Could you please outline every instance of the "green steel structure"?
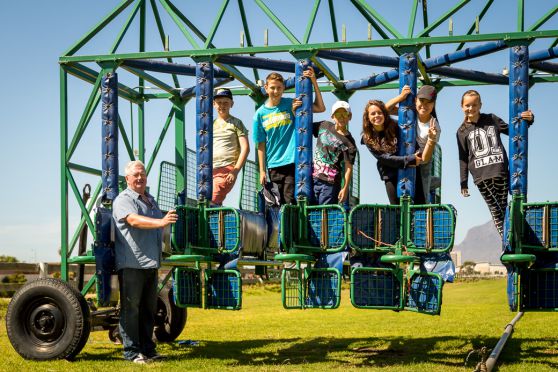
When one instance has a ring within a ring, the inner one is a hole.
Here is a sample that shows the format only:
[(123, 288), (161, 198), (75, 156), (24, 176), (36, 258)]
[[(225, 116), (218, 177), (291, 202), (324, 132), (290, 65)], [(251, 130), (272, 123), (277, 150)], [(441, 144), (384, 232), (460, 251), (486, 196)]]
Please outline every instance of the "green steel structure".
[[(148, 174), (160, 167), (156, 162), (165, 138), (174, 136), (174, 158), (161, 163), (160, 177), (170, 171), (173, 181), (157, 191), (170, 194), (185, 190), (192, 180), (187, 176), (188, 150), (185, 143), (186, 126), (191, 122), (186, 116), (186, 106), (195, 95), (195, 80), (183, 78), (190, 66), (200, 62), (210, 62), (229, 77), (218, 79), (215, 84), (225, 84), (234, 80), (233, 95), (250, 97), (258, 107), (266, 100), (261, 88), (262, 70), (294, 71), (294, 61), (308, 58), (320, 73), (320, 89), (346, 101), (358, 90), (399, 88), (399, 84), (391, 79), (381, 80), (382, 75), (362, 76), (364, 82), (347, 79), (348, 71), (356, 65), (396, 68), (394, 60), (406, 53), (416, 54), (421, 83), (434, 84), (437, 88), (509, 83), (507, 77), (499, 72), (486, 72), (454, 68), (451, 64), (517, 45), (543, 43), (551, 55), (558, 42), (558, 29), (549, 29), (548, 22), (558, 13), (558, 5), (546, 1), (539, 17), (533, 24), (526, 24), (525, 11), (538, 2), (527, 0), (454, 0), (450, 1), (412, 0), (397, 2), (398, 27), (379, 12), (375, 2), (361, 0), (288, 2), (296, 7), (298, 18), (307, 15), (301, 27), (288, 27), (293, 7), (277, 1), (253, 0), (228, 0), (204, 2), (167, 0), (123, 0), (60, 56), (60, 222), (62, 282), (54, 285), (77, 299), (73, 311), (81, 315), (73, 329), (53, 330), (57, 332), (75, 332), (72, 341), (62, 346), (39, 334), (30, 337), (29, 347), (13, 341), (15, 348), (23, 357), (33, 359), (73, 358), (85, 345), (92, 324), (114, 330), (115, 314), (96, 310), (91, 314), (81, 295), (63, 284), (69, 281), (69, 264), (95, 264), (95, 256), (75, 251), (83, 230), (87, 228), (95, 240), (95, 221), (90, 217), (101, 192), (101, 169), (88, 165), (76, 154), (101, 100), (101, 80), (105, 74), (115, 72), (128, 78), (119, 79), (118, 98), (129, 102), (137, 117), (137, 122), (118, 120), (122, 148), (120, 161), (138, 159), (145, 163)], [(296, 260), (296, 270), (288, 269), (282, 274), (295, 277), (292, 294), (283, 292), (285, 307), (305, 307), (301, 275), (328, 276), (327, 270), (302, 273), (300, 264), (309, 258), (305, 251)], [(172, 254), (165, 263), (176, 266), (176, 281), (199, 283), (201, 278), (197, 268), (206, 258)], [(146, 121), (146, 109), (151, 101), (168, 101), (168, 114), (152, 148), (146, 146), (146, 128), (152, 125)], [(77, 78), (92, 85), (77, 124), (69, 121), (69, 99), (72, 94), (68, 78)], [(415, 234), (412, 222), (420, 216), (431, 220), (430, 213), (446, 213), (446, 206), (437, 212), (422, 208), (416, 212), (405, 202), (400, 213), (402, 234), (407, 239)], [(529, 84), (558, 82), (558, 65), (542, 60), (531, 65)], [(194, 202), (180, 208), (180, 213), (219, 218), (230, 212), (237, 219), (234, 208), (205, 209)], [(514, 8), (515, 26), (495, 31), (493, 9), (503, 5)], [(390, 248), (367, 242), (352, 231), (332, 252), (347, 243), (366, 252), (388, 252)], [(159, 328), (157, 336), (166, 341), (176, 338), (184, 326), (186, 314), (171, 306), (163, 306), (168, 318), (173, 317), (180, 325), (169, 333)], [(87, 203), (80, 195), (76, 172), (99, 177)], [(369, 31), (347, 41), (346, 27), (338, 23), (340, 9), (352, 12), (351, 31), (358, 26)], [(402, 309), (415, 306), (401, 297), (395, 304), (382, 297), (359, 307)], [(176, 302), (180, 306), (202, 306), (202, 289), (197, 287)], [(399, 266), (415, 261), (399, 248), (393, 259), (398, 267), (387, 274), (401, 279), (404, 275)], [(320, 206), (304, 208), (304, 213), (285, 213), (286, 217), (302, 221), (312, 213), (322, 215), (330, 213)], [(220, 36), (240, 32), (240, 46), (219, 45)], [(213, 308), (239, 308), (240, 304), (211, 299), (212, 294), (206, 292), (205, 301), (213, 302)], [(99, 45), (98, 38), (106, 30), (116, 28), (110, 45)], [(136, 64), (147, 60), (157, 61), (159, 67), (167, 63), (165, 72)], [(289, 253), (296, 256), (296, 248), (313, 248), (294, 240), (289, 242)], [(474, 48), (492, 42), (503, 43), (489, 50), (473, 52)], [(391, 207), (363, 206), (382, 216)], [(432, 252), (432, 245), (425, 240), (424, 247), (409, 246), (411, 250)], [(257, 167), (252, 163), (248, 168), (253, 169), (244, 182), (253, 184)], [(80, 291), (84, 295), (96, 283), (95, 275)], [(72, 216), (69, 210), (70, 200), (77, 205), (79, 216)], [(441, 47), (448, 59), (432, 62)], [(458, 23), (471, 25), (460, 33), (453, 29)], [(353, 216), (343, 216), (346, 229), (354, 222)], [(253, 197), (249, 195), (240, 200), (254, 208)], [(359, 274), (363, 277), (379, 275), (365, 268)], [(357, 202), (359, 198), (359, 181), (351, 192)], [(39, 301), (48, 313), (54, 304)], [(316, 31), (316, 24), (329, 29), (330, 33)], [(255, 36), (264, 33), (263, 43), (255, 43)], [(448, 222), (455, 224), (452, 212), (448, 208)], [(416, 272), (411, 269), (407, 274), (410, 284)], [(169, 301), (169, 288), (162, 288)], [(166, 205), (172, 205), (172, 198), (166, 198)], [(157, 92), (149, 91), (148, 85), (157, 88)], [(274, 36), (269, 38), (269, 29), (275, 30)], [(438, 177), (441, 171), (438, 166), (434, 171)], [(338, 302), (325, 307), (337, 308)], [(261, 264), (278, 264), (272, 261)]]

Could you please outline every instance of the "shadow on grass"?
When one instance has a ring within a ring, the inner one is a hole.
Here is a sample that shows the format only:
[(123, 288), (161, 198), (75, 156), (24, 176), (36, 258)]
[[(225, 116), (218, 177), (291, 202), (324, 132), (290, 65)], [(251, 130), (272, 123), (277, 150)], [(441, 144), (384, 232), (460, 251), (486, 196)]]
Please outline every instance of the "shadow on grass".
[[(232, 341), (201, 341), (199, 345), (186, 347), (174, 343), (166, 344), (161, 348), (167, 356), (168, 361), (179, 361), (191, 359), (221, 360), (225, 365), (236, 366), (281, 365), (310, 365), (320, 363), (332, 363), (337, 366), (358, 367), (392, 367), (411, 365), (418, 363), (427, 363), (449, 368), (464, 367), (464, 361), (469, 351), (484, 346), (491, 348), (499, 341), (495, 337), (478, 337), (474, 339), (449, 336), (439, 337), (334, 338), (319, 337), (307, 339), (297, 338), (287, 338), (271, 340), (267, 339)], [(527, 360), (541, 364), (553, 369), (558, 369), (558, 363), (548, 360), (555, 356), (548, 354), (557, 347), (557, 339), (515, 339), (511, 338), (499, 359), (506, 364), (519, 364)], [(78, 358), (84, 360), (121, 360), (121, 350), (109, 349), (88, 353), (81, 353)], [(473, 358), (468, 366), (473, 366), (479, 361)]]

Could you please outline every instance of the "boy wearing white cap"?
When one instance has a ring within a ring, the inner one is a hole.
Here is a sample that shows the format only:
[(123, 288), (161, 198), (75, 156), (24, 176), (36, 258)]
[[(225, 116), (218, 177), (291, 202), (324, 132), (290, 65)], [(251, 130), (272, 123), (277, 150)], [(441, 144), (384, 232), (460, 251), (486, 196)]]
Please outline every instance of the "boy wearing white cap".
[(331, 116), (334, 122), (326, 121), (314, 123), (313, 134), (317, 139), (316, 145), (313, 157), (313, 176), (315, 201), (318, 205), (344, 203), (349, 195), (349, 187), (357, 151), (355, 141), (347, 128), (352, 116), (351, 109), (348, 103), (344, 101), (337, 101), (332, 107)]

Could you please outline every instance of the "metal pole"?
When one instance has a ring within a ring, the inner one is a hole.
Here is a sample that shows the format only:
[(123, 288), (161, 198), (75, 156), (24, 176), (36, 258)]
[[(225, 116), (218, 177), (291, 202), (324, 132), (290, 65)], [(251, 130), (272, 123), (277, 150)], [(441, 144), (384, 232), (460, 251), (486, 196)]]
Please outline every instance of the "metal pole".
[(506, 325), (504, 332), (502, 336), (494, 348), (489, 357), (486, 361), (486, 370), (489, 372), (495, 367), (498, 358), (501, 352), (507, 341), (512, 334), (514, 330), (514, 326), (517, 321), (523, 316), (524, 312), (518, 312), (517, 314), (510, 323)]

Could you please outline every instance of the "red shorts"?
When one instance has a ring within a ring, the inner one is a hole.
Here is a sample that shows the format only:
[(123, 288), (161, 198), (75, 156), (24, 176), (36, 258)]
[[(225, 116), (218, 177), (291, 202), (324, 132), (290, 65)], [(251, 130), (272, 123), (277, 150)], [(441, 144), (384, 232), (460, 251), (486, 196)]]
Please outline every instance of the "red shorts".
[(212, 203), (218, 205), (222, 204), (227, 194), (233, 189), (234, 183), (226, 183), (226, 177), (233, 169), (235, 165), (229, 165), (227, 166), (213, 169), (213, 182)]

